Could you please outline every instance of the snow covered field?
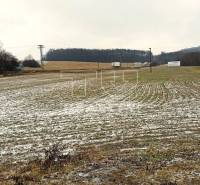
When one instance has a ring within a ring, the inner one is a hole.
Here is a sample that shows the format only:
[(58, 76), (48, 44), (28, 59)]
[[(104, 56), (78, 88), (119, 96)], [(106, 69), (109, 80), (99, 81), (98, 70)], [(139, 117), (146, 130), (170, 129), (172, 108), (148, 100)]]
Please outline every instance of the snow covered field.
[[(27, 160), (42, 153), (44, 148), (54, 143), (60, 143), (68, 148), (77, 145), (86, 145), (95, 144), (100, 146), (106, 144), (114, 144), (134, 140), (144, 142), (148, 139), (149, 140), (161, 142), (161, 148), (171, 147), (162, 143), (165, 139), (176, 138), (190, 138), (199, 141), (200, 133), (200, 80), (178, 80), (150, 82), (139, 82), (138, 85), (135, 81), (119, 82), (114, 85), (107, 80), (102, 90), (98, 84), (93, 77), (88, 77), (87, 97), (84, 98), (83, 81), (79, 80), (73, 82), (74, 93), (72, 97), (72, 83), (70, 79), (73, 74), (64, 74), (61, 79), (59, 74), (40, 74), (38, 75), (13, 77), (5, 78), (0, 80), (0, 158), (1, 163)], [(135, 148), (123, 148), (122, 146), (121, 151), (132, 150)], [(141, 146), (141, 150), (145, 148), (145, 146)]]

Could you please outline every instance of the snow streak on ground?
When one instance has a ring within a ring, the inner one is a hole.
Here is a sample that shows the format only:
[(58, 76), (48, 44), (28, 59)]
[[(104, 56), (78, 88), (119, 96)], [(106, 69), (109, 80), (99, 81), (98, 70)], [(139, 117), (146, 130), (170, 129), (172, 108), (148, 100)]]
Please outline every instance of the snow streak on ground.
[[(67, 75), (60, 79), (58, 74), (48, 74), (42, 75), (2, 79), (0, 83), (0, 158), (1, 162), (12, 161), (22, 161), (42, 153), (44, 148), (52, 143), (60, 143), (73, 146), (77, 144), (86, 145), (93, 143), (100, 145), (107, 143), (114, 143), (132, 139), (141, 140), (145, 138), (150, 138), (154, 140), (159, 140), (165, 138), (187, 137), (199, 139), (200, 123), (200, 81), (173, 81), (163, 82), (141, 83), (138, 84), (130, 82), (122, 83), (115, 86), (111, 85), (100, 91), (94, 96), (96, 86), (92, 79), (89, 83), (89, 87), (88, 91), (89, 97), (85, 98), (80, 98), (72, 97), (70, 76)], [(77, 90), (82, 82), (77, 81), (73, 85)]]

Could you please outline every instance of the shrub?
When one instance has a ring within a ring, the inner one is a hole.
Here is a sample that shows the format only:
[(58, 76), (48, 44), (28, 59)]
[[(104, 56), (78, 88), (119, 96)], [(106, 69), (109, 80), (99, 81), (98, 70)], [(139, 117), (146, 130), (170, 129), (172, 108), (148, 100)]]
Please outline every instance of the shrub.
[(26, 67), (39, 68), (40, 66), (40, 65), (37, 61), (33, 59), (28, 59), (30, 60), (24, 60), (23, 62), (23, 66)]
[(11, 54), (3, 50), (0, 50), (0, 72), (1, 74), (5, 74), (9, 71), (16, 71), (18, 66), (19, 66), (19, 64), (17, 58), (15, 57)]

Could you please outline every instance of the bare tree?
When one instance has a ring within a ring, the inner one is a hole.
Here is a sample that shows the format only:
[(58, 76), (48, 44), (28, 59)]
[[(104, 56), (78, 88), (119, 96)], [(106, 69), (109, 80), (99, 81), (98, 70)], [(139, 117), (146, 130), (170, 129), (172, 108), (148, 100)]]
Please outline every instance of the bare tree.
[(25, 67), (29, 67), (36, 68), (40, 67), (40, 64), (31, 56), (33, 55), (29, 55), (26, 57), (25, 58), (23, 62), (23, 66)]
[(8, 75), (6, 74), (10, 71), (15, 71), (17, 67), (19, 64), (17, 58), (13, 56), (13, 55), (8, 52), (5, 52), (7, 51), (1, 49), (0, 52), (0, 73), (6, 75)]

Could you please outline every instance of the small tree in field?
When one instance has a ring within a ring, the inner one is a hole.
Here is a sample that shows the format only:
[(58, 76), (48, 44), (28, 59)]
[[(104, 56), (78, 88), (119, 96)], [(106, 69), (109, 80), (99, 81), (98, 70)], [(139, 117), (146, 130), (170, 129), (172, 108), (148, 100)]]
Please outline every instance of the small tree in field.
[(39, 68), (40, 66), (40, 64), (30, 55), (29, 55), (26, 57), (25, 58), (23, 62), (23, 66), (26, 67)]

